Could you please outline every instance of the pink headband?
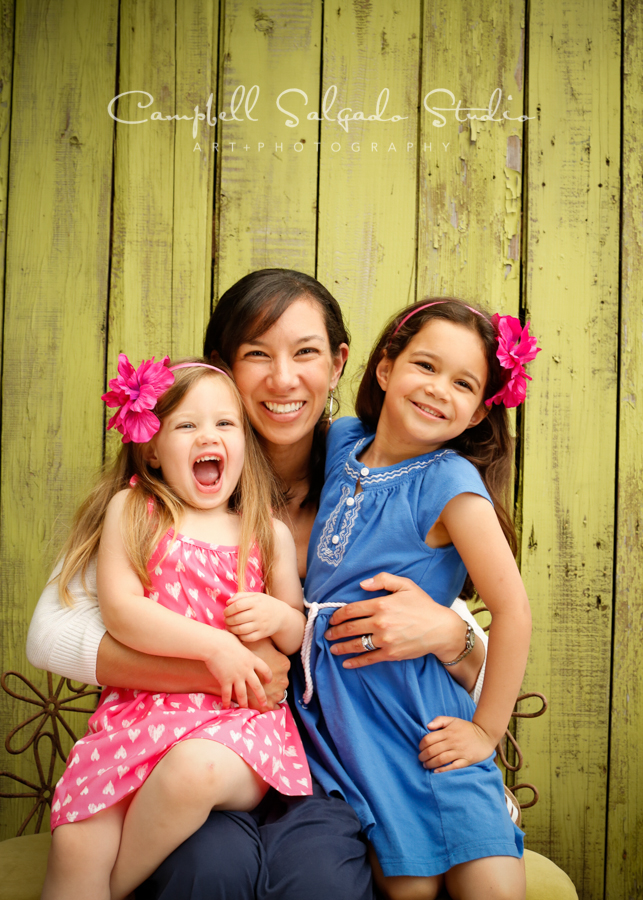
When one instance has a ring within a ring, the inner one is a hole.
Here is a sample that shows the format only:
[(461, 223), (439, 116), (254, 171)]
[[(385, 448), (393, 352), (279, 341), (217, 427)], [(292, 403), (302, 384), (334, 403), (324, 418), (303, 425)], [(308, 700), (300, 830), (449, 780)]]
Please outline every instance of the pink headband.
[[(391, 336), (391, 338), (396, 334), (405, 323), (409, 319), (417, 313), (430, 307), (437, 305), (442, 305), (449, 302), (448, 300), (437, 300), (419, 307), (413, 310), (404, 317), (399, 323)], [(466, 309), (479, 316), (485, 318), (482, 313), (469, 306), (463, 304)]]
[(111, 390), (100, 397), (111, 408), (118, 408), (114, 416), (110, 419), (107, 430), (114, 427), (123, 435), (122, 442), (146, 443), (159, 431), (160, 421), (153, 411), (159, 398), (174, 382), (173, 370), (195, 367), (207, 368), (230, 377), (223, 369), (204, 363), (182, 363), (175, 366), (169, 366), (169, 356), (165, 356), (161, 361), (155, 362), (153, 358), (145, 361), (135, 370), (125, 354), (119, 354), (118, 377), (109, 381)]
[[(496, 338), (498, 342), (497, 357), (502, 368), (507, 370), (507, 379), (503, 387), (495, 394), (484, 402), (486, 406), (491, 407), (493, 403), (504, 404), (506, 408), (513, 408), (524, 402), (526, 394), (526, 380), (531, 380), (524, 367), (526, 363), (532, 361), (542, 348), (536, 347), (537, 339), (528, 335), (529, 321), (523, 328), (517, 318), (508, 315), (502, 316), (496, 313), (490, 320), (496, 331)], [(389, 342), (406, 322), (417, 313), (430, 307), (451, 302), (447, 300), (437, 300), (418, 307), (407, 314), (398, 324), (392, 334)], [(486, 317), (481, 312), (463, 303), (468, 310), (486, 320)]]

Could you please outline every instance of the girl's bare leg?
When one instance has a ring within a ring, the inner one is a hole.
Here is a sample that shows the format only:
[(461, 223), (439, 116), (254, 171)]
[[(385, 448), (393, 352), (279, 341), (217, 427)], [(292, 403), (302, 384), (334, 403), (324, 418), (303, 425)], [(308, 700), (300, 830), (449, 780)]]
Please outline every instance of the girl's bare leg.
[(380, 892), (389, 900), (435, 900), (438, 896), (444, 881), (443, 875), (425, 877), (407, 876), (384, 876), (378, 860), (373, 848), (369, 844), (369, 858), (375, 882)]
[(88, 898), (95, 900), (110, 900), (110, 875), (118, 853), (125, 814), (132, 798), (127, 799), (78, 823), (61, 825), (55, 829), (48, 861), (47, 872), (41, 900), (67, 900), (71, 897)]
[(212, 809), (252, 810), (260, 801), (269, 787), (234, 751), (220, 744), (203, 739), (192, 739), (176, 745), (168, 752), (134, 796), (123, 825), (121, 845), (111, 877), (111, 900), (121, 900), (152, 873), (165, 858), (204, 823)]
[(445, 876), (446, 884), (452, 900), (525, 900), (526, 886), (524, 860), (505, 856), (483, 858), (454, 866)]

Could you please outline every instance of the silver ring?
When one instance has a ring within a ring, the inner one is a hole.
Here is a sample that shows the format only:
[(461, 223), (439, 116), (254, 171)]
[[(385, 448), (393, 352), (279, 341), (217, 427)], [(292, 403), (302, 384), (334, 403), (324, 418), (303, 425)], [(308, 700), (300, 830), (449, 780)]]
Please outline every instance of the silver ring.
[(284, 694), (282, 698), (278, 703), (281, 704), (285, 703), (287, 700), (288, 693), (286, 688)]
[(362, 645), (366, 651), (374, 651), (378, 649), (373, 643), (372, 639), (373, 635), (371, 632), (371, 634), (361, 635), (361, 641)]

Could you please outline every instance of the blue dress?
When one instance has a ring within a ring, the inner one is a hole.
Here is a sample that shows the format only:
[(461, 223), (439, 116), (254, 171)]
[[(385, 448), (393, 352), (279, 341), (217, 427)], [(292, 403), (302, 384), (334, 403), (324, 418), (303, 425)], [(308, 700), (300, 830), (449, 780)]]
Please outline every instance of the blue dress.
[[(471, 720), (476, 707), (466, 691), (454, 681), (434, 655), (398, 662), (384, 662), (349, 671), (341, 666), (345, 656), (334, 657), (324, 634), (335, 608), (319, 610), (314, 626), (310, 660), (315, 692), (307, 705), (303, 706), (304, 680), (299, 666), (292, 674), (303, 730), (302, 737), (312, 771), (328, 794), (336, 792), (353, 806), (386, 876), (429, 876), (445, 872), (456, 864), (488, 856), (523, 856), (523, 836), (506, 811), (501, 775), (492, 756), (477, 765), (438, 774), (424, 768), (418, 759), (420, 741), (427, 732), (426, 724), (440, 714)], [(344, 418), (335, 423), (329, 431), (325, 483), (310, 543), (305, 591), (307, 603), (354, 602), (387, 593), (364, 592), (358, 582), (384, 571), (412, 579), (442, 605), (450, 605), (462, 588), (467, 572), (455, 547), (429, 548), (424, 539), (449, 500), (463, 491), (490, 498), (475, 467), (452, 450), (440, 450), (385, 468), (370, 470), (357, 460), (373, 436), (357, 419)], [(359, 480), (363, 492), (354, 494)]]

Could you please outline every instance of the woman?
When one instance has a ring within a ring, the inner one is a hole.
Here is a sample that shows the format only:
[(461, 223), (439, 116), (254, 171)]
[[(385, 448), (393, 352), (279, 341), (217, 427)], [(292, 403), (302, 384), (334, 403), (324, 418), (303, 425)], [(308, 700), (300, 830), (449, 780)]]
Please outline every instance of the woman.
[[(285, 490), (288, 523), (296, 539), (300, 576), (305, 576), (307, 549), (323, 479), (327, 401), (339, 382), (348, 354), (348, 337), (338, 304), (318, 281), (301, 273), (270, 268), (246, 275), (223, 295), (211, 319), (206, 336), (205, 355), (229, 363), (262, 446)], [(370, 873), (356, 815), (343, 800), (326, 796), (317, 785), (314, 797), (286, 801), (269, 795), (253, 813), (213, 813), (201, 830), (171, 855), (150, 880), (137, 891), (139, 898), (208, 898), (343, 898), (357, 900), (373, 897)], [(203, 665), (192, 661), (148, 657), (120, 645), (104, 630), (91, 585), (75, 585), (76, 606), (72, 609), (60, 607), (55, 583), (46, 587), (33, 619), (28, 640), (28, 657), (33, 664), (84, 681), (114, 685), (138, 685), (141, 689), (216, 692), (217, 686)], [(409, 659), (433, 653), (446, 663), (457, 659), (464, 650), (466, 625), (456, 612), (440, 607), (410, 581), (383, 573), (375, 579), (372, 589), (390, 591), (389, 596), (365, 600), (339, 610), (331, 619), (328, 640), (343, 639), (336, 652), (351, 655), (348, 666), (361, 666), (388, 659)], [(267, 689), (272, 704), (283, 698), (288, 663), (268, 642), (254, 650), (270, 665), (274, 677)], [(481, 641), (449, 672), (469, 690), (473, 688), (485, 655)]]

